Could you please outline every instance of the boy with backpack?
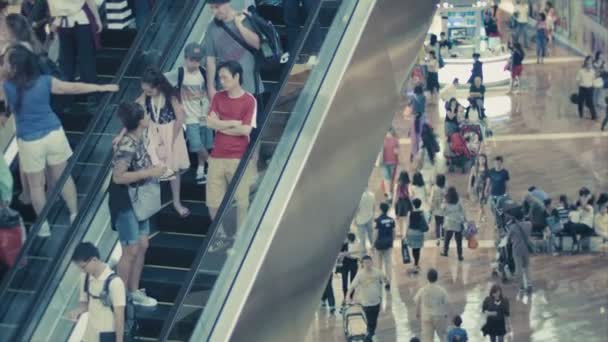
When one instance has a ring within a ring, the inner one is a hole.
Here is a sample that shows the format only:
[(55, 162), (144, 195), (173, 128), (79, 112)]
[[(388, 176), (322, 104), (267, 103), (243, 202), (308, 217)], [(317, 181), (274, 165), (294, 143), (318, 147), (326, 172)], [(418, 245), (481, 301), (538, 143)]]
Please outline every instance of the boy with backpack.
[(125, 309), (127, 305), (125, 286), (120, 277), (105, 263), (101, 261), (98, 249), (91, 242), (84, 242), (77, 246), (72, 256), (72, 261), (84, 273), (81, 279), (79, 301), (79, 306), (66, 314), (68, 320), (77, 321), (82, 313), (88, 312), (87, 326), (82, 341), (110, 341), (123, 342), (124, 336), (129, 334), (127, 315)]
[(381, 215), (375, 219), (376, 227), (376, 237), (374, 245), (377, 252), (379, 265), (380, 270), (384, 269), (384, 275), (387, 280), (385, 287), (388, 291), (390, 287), (392, 268), (392, 260), (391, 255), (395, 233), (395, 220), (387, 215), (390, 207), (388, 203), (384, 202), (380, 204)]
[(458, 315), (456, 315), (453, 320), (454, 328), (450, 329), (448, 333), (448, 342), (466, 342), (468, 341), (468, 337), (467, 333), (465, 329), (461, 328), (462, 322), (462, 318)]
[(205, 184), (207, 180), (205, 165), (209, 156), (209, 151), (213, 146), (213, 131), (207, 127), (207, 117), (209, 110), (210, 101), (207, 93), (207, 77), (206, 70), (201, 66), (201, 62), (204, 56), (203, 47), (199, 44), (192, 42), (185, 47), (184, 54), (184, 65), (166, 74), (166, 78), (176, 87), (179, 92), (186, 115), (186, 135), (189, 152), (196, 154), (198, 159), (198, 167), (196, 173), (196, 180), (197, 184)]

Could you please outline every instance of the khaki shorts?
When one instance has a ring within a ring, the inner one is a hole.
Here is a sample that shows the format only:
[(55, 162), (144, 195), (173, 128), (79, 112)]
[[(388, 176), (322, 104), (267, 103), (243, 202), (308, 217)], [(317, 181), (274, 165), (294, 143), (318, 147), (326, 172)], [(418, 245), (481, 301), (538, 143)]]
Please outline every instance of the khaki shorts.
[[(224, 196), (237, 169), (241, 159), (208, 158), (208, 176), (206, 188), (206, 202), (208, 207), (213, 208), (219, 208)], [(238, 186), (235, 197), (238, 207), (247, 207), (249, 198), (249, 190), (251, 182), (250, 172), (246, 172)]]
[(19, 153), (19, 160), (21, 170), (26, 173), (34, 173), (43, 171), (47, 165), (54, 166), (67, 161), (72, 155), (72, 151), (63, 129), (59, 129), (52, 131), (45, 136), (39, 139), (31, 141), (25, 141), (17, 138), (17, 142)]

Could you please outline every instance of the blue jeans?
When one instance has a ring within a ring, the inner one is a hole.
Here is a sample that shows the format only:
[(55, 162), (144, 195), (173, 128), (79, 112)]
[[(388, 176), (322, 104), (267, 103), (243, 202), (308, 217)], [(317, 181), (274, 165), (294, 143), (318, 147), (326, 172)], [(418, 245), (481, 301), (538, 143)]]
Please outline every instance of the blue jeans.
[(520, 39), (523, 38), (523, 42), (522, 45), (524, 48), (528, 48), (527, 26), (527, 23), (520, 23), (518, 22), (515, 29), (514, 36), (514, 42), (520, 42)]
[(150, 227), (149, 220), (142, 221), (138, 221), (134, 211), (131, 209), (118, 212), (116, 216), (114, 224), (119, 236), (120, 243), (127, 246), (138, 243), (141, 237), (149, 235), (150, 231)]
[(537, 58), (544, 58), (546, 55), (546, 47), (547, 41), (545, 37), (543, 36), (537, 36), (536, 43), (536, 48)]

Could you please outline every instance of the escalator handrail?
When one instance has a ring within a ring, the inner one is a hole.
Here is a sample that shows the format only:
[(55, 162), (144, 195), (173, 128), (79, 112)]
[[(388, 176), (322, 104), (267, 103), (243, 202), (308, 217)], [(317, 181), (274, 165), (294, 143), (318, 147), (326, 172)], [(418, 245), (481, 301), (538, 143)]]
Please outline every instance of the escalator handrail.
[[(22, 248), (14, 264), (20, 266), (36, 239), (35, 237), (41, 228), (41, 223), (45, 221), (53, 205), (59, 198), (65, 185), (86, 145), (85, 141), (80, 141), (62, 174), (48, 196), (45, 206), (38, 216), (29, 233), (29, 237)], [(122, 80), (126, 73), (128, 68), (139, 50), (148, 31), (154, 23), (152, 19), (158, 15), (160, 6), (156, 6), (149, 19), (146, 26), (142, 31), (138, 33), (134, 42), (119, 69), (112, 83), (118, 83)], [(119, 93), (104, 94), (103, 100), (97, 112), (84, 133), (82, 137), (90, 137), (94, 129), (99, 122), (110, 105), (111, 99)], [(5, 297), (5, 293), (9, 286), (12, 282), (19, 268), (14, 266), (0, 283), (0, 301)], [(82, 210), (80, 210), (74, 222), (71, 226), (78, 225), (81, 217)]]
[[(173, 329), (176, 323), (178, 313), (192, 287), (199, 269), (201, 266), (208, 249), (209, 242), (213, 240), (219, 225), (223, 220), (227, 211), (236, 193), (237, 188), (243, 178), (245, 169), (248, 163), (252, 158), (254, 153), (262, 142), (262, 133), (258, 134), (255, 140), (250, 145), (245, 154), (242, 158), (229, 185), (222, 201), (218, 209), (218, 213), (208, 229), (211, 233), (204, 240), (182, 284), (181, 288), (167, 317), (164, 322), (159, 339), (161, 341), (165, 341), (169, 339), (169, 335)], [(296, 42), (294, 51), (290, 51), (291, 57), (281, 73), (280, 81), (280, 85), (264, 109), (267, 113), (259, 131), (261, 133), (270, 125), (269, 117), (277, 104), (281, 94), (288, 82), (292, 68), (307, 42), (306, 38), (309, 36), (318, 17), (323, 1), (319, 1), (313, 11), (309, 12), (303, 29)]]
[[(52, 270), (47, 273), (52, 277), (40, 287), (31, 303), (45, 303), (40, 305), (36, 305), (26, 321), (21, 324), (19, 329), (24, 330), (18, 335), (22, 338), (33, 334), (35, 324), (31, 324), (40, 318), (43, 310), (51, 299), (51, 296), (42, 296), (51, 290), (51, 285), (58, 285), (62, 272), (55, 272), (59, 269), (65, 269), (71, 261), (67, 256), (83, 238), (92, 217), (89, 212), (95, 201), (101, 195), (100, 191), (90, 191), (83, 201), (82, 206), (77, 217), (72, 226), (79, 227), (66, 237), (64, 246), (58, 257), (54, 258), (49, 268)], [(150, 23), (143, 32), (136, 40), (137, 44), (124, 61), (132, 61), (135, 55), (135, 52), (139, 50), (143, 38), (153, 23)], [(163, 53), (163, 58), (169, 55), (165, 52), (172, 50), (178, 38), (184, 27), (173, 32), (170, 42), (174, 43), (169, 45)], [(101, 189), (107, 180), (107, 177), (97, 177), (93, 183), (91, 189)], [(184, 6), (179, 17), (192, 13), (190, 10), (198, 0), (191, 0), (188, 6)], [(110, 152), (103, 165), (105, 176), (109, 171), (111, 158), (112, 154)], [(161, 14), (161, 9), (165, 6), (157, 5), (149, 18), (154, 18)], [(122, 73), (118, 75), (120, 81), (123, 77), (130, 62), (124, 62), (121, 68)], [(88, 128), (90, 128), (100, 120), (99, 119)], [(6, 282), (6, 289), (11, 282)], [(23, 257), (23, 250), (20, 256)], [(84, 145), (83, 141), (80, 145)]]
[[(175, 60), (181, 49), (175, 46), (183, 46), (188, 34), (195, 23), (197, 16), (192, 14), (201, 12), (198, 9), (206, 3), (206, 1), (196, 0), (191, 0), (182, 10), (179, 17), (184, 18), (188, 16), (189, 20), (183, 22), (183, 26), (175, 31), (169, 41), (172, 42), (163, 52), (160, 61), (164, 61), (161, 70), (167, 66), (168, 59)], [(61, 255), (56, 260), (53, 266), (53, 271), (54, 277), (47, 282), (45, 293), (55, 293), (58, 286), (65, 271), (71, 262), (71, 254), (76, 247), (82, 240), (88, 229), (83, 228), (76, 231), (63, 249)], [(110, 151), (102, 166), (103, 170), (92, 186), (91, 196), (87, 196), (88, 200), (83, 207), (83, 211), (89, 214), (85, 216), (89, 219), (86, 225), (78, 225), (78, 227), (88, 227), (94, 216), (96, 211), (93, 211), (94, 203), (103, 204), (102, 200), (105, 195), (105, 191), (102, 191), (112, 167), (111, 164), (112, 154)], [(42, 296), (42, 299), (37, 298), (36, 303), (39, 303), (28, 318), (25, 332), (23, 332), (23, 340), (29, 341), (35, 331), (36, 325), (31, 322), (38, 322), (52, 298), (52, 295)], [(42, 291), (38, 291), (40, 296)]]

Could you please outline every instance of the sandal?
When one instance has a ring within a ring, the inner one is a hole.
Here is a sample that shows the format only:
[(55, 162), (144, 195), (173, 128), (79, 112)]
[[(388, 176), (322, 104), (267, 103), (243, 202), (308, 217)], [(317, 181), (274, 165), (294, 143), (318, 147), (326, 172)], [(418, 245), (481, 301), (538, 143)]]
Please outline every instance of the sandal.
[(181, 211), (174, 207), (176, 211), (180, 217), (180, 218), (184, 218), (188, 217), (191, 213), (189, 209), (186, 207), (182, 207), (183, 209)]

